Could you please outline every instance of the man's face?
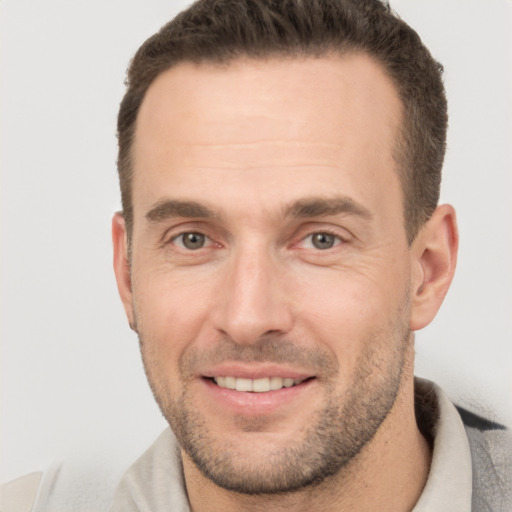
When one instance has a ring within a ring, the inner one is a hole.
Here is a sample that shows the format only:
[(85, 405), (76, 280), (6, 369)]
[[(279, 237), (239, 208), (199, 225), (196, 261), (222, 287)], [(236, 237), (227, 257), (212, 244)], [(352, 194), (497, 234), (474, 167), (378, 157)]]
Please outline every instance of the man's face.
[(411, 262), (404, 226), (402, 192), (393, 153), (401, 109), (393, 84), (373, 61), (362, 55), (299, 60), (237, 61), (226, 66), (182, 64), (160, 75), (148, 90), (138, 117), (134, 149), (134, 223), (131, 270), (131, 291), (125, 297), (128, 313), (139, 334), (145, 368), (156, 399), (180, 441), (186, 462), (191, 460), (217, 485), (242, 492), (269, 492), (293, 489), (318, 481), (346, 466), (369, 443), (400, 395), (411, 354), (409, 325)]

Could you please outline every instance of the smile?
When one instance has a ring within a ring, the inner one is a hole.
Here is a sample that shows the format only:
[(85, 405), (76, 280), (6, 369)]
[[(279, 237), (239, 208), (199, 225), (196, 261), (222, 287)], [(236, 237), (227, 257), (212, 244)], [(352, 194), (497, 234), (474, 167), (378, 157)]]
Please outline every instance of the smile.
[(244, 392), (264, 393), (266, 392), (279, 390), (283, 388), (289, 388), (298, 385), (307, 379), (299, 379), (276, 377), (267, 377), (255, 379), (232, 377), (234, 376), (221, 376), (219, 377), (213, 377), (213, 381), (220, 387), (233, 390)]

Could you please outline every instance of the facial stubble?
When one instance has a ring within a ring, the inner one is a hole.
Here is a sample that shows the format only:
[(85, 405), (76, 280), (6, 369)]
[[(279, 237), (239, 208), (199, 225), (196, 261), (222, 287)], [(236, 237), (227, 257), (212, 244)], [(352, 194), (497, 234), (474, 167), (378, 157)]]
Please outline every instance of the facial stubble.
[[(268, 336), (252, 346), (241, 346), (228, 339), (212, 354), (195, 356), (193, 351), (180, 359), (180, 374), (183, 385), (181, 394), (175, 398), (164, 382), (155, 377), (155, 360), (146, 340), (139, 334), (145, 370), (158, 405), (175, 434), (182, 449), (204, 475), (217, 485), (227, 490), (249, 495), (285, 493), (319, 484), (329, 477), (349, 469), (350, 465), (373, 438), (393, 407), (400, 390), (407, 351), (410, 344), (411, 334), (400, 314), (400, 320), (386, 336), (382, 333), (375, 333), (365, 342), (348, 392), (336, 392), (335, 383), (340, 379), (338, 366), (328, 352), (299, 348), (293, 342)], [(240, 433), (240, 439), (214, 432), (193, 398), (189, 383), (192, 374), (200, 359), (207, 357), (214, 360), (264, 361), (309, 364), (319, 368), (326, 397), (322, 408), (309, 414), (310, 420), (301, 432), (301, 436), (288, 440), (285, 445), (265, 449), (261, 442), (262, 434), (268, 428), (265, 419), (236, 418), (236, 425)], [(387, 341), (395, 352), (387, 359), (381, 356)], [(252, 443), (251, 438), (258, 439), (258, 444)]]

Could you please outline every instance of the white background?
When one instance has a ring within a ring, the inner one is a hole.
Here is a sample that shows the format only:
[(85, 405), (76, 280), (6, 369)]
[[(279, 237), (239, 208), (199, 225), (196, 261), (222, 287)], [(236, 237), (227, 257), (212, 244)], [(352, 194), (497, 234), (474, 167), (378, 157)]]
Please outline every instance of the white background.
[[(125, 69), (137, 46), (188, 2), (155, 0), (4, 0), (0, 2), (1, 26), (1, 287), (1, 481), (48, 466), (55, 459), (75, 456), (98, 457), (119, 473), (165, 426), (145, 381), (135, 336), (127, 327), (111, 271), (110, 217), (119, 206), (117, 185), (115, 124), (118, 104), (122, 96)], [(512, 185), (512, 63), (512, 2), (508, 0), (399, 0), (391, 4), (418, 31), (433, 53), (444, 65), (451, 118), (442, 200), (454, 203), (459, 215), (461, 242), (459, 265), (453, 287), (435, 323), (417, 336), (418, 372), (440, 382), (454, 399), (476, 411), (487, 411), (496, 418), (512, 424)]]

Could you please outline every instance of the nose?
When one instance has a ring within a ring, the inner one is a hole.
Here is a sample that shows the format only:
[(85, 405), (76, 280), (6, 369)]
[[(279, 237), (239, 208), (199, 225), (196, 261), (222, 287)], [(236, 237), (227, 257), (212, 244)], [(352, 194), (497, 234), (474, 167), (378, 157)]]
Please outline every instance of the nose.
[(219, 296), (211, 316), (217, 330), (228, 336), (237, 343), (242, 344), (254, 343), (264, 335), (269, 334), (285, 334), (290, 331), (293, 324), (292, 306), (287, 297), (287, 285), (283, 270), (268, 251), (262, 250), (243, 251), (233, 256), (226, 271), (226, 277), (219, 291)]

